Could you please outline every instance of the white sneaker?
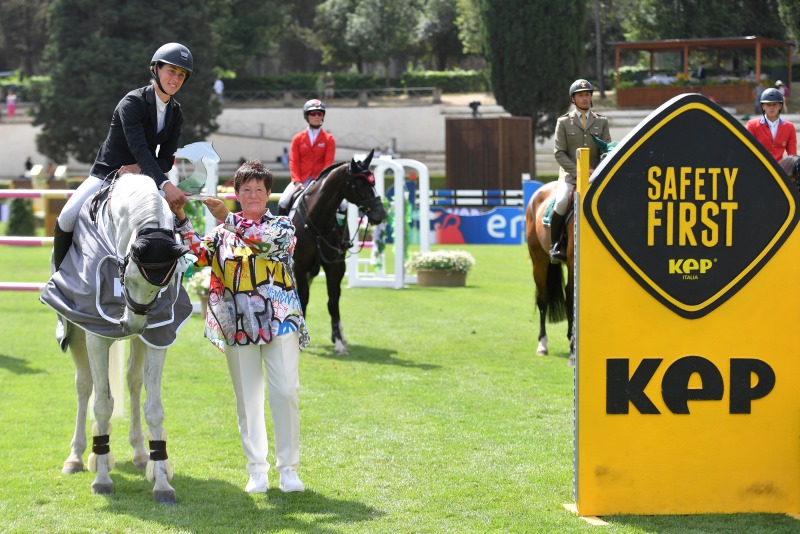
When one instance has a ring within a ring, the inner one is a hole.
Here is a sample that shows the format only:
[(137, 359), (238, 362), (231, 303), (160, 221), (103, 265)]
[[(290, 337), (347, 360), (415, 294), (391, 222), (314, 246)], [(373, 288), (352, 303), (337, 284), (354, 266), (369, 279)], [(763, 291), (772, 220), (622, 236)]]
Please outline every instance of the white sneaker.
[(245, 489), (249, 493), (266, 493), (268, 486), (268, 474), (265, 472), (258, 472), (250, 475), (250, 477)]
[(280, 472), (280, 488), (284, 493), (295, 492), (303, 492), (305, 488), (295, 469), (291, 468), (286, 468)]

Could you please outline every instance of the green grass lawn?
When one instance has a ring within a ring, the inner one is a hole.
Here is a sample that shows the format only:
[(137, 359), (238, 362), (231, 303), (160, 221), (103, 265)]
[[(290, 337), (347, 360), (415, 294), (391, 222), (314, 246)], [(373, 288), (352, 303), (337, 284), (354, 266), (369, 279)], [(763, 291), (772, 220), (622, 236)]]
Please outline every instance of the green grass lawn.
[[(58, 351), (53, 335), (54, 315), (30, 292), (0, 292), (0, 452), (0, 529), (4, 532), (299, 532), (304, 533), (509, 532), (585, 532), (598, 530), (561, 507), (572, 500), (573, 371), (568, 367), (565, 322), (551, 327), (551, 357), (535, 356), (538, 319), (533, 310), (533, 287), (525, 248), (521, 246), (467, 246), (477, 261), (465, 288), (343, 289), (342, 312), (351, 355), (339, 358), (332, 348), (322, 280), (313, 284), (308, 321), (313, 343), (301, 356), (301, 475), (308, 491), (285, 495), (277, 489), (277, 474), (272, 469), (270, 492), (251, 496), (243, 491), (247, 478), (237, 430), (233, 394), (223, 356), (202, 337), (202, 321), (195, 315), (168, 354), (163, 392), (178, 502), (176, 507), (156, 506), (143, 472), (132, 467), (126, 419), (115, 420), (110, 444), (118, 462), (112, 476), (117, 491), (111, 497), (90, 494), (91, 474), (63, 475), (60, 467), (68, 454), (76, 405), (71, 358)], [(739, 514), (735, 515), (606, 517), (605, 531), (631, 533), (800, 532), (800, 522), (783, 515)], [(0, 247), (0, 281), (43, 281), (48, 277), (48, 249)]]

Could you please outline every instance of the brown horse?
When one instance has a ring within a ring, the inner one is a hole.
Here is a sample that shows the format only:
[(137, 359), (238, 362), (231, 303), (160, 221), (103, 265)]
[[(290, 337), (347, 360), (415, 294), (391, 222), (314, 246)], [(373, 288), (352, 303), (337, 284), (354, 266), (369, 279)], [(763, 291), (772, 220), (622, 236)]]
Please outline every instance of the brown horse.
[(570, 364), (573, 360), (574, 340), (573, 336), (574, 262), (574, 217), (570, 214), (565, 224), (565, 229), (568, 241), (567, 252), (567, 281), (565, 286), (562, 264), (551, 264), (549, 253), (551, 243), (549, 226), (544, 225), (543, 216), (555, 193), (557, 182), (551, 182), (539, 188), (531, 198), (526, 210), (526, 239), (529, 253), (532, 263), (533, 276), (536, 288), (535, 298), (540, 314), (540, 327), (537, 354), (548, 355), (548, 341), (546, 329), (546, 320), (555, 323), (567, 319), (568, 323), (567, 335), (570, 340), (571, 353)]

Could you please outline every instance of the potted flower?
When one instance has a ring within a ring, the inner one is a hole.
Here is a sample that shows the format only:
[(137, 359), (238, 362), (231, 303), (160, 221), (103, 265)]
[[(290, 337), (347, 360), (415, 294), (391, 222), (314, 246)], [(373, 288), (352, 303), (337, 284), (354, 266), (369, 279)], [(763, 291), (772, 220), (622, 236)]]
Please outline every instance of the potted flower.
[(211, 268), (209, 267), (208, 267), (195, 271), (191, 278), (189, 278), (185, 285), (186, 291), (191, 295), (196, 295), (200, 303), (200, 310), (202, 317), (205, 317), (207, 313), (207, 308), (211, 274)]
[(417, 272), (417, 281), (420, 286), (441, 286), (452, 287), (465, 285), (466, 275), (475, 263), (475, 259), (468, 252), (461, 250), (440, 250), (422, 253), (415, 252), (405, 264), (407, 270)]

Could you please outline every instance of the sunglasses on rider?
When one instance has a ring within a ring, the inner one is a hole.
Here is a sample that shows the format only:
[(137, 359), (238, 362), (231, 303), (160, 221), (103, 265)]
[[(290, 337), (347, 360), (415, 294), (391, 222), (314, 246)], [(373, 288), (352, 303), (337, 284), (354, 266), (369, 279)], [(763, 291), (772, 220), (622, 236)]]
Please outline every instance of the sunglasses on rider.
[(322, 116), (325, 114), (321, 111), (312, 111), (307, 114), (310, 116)]

